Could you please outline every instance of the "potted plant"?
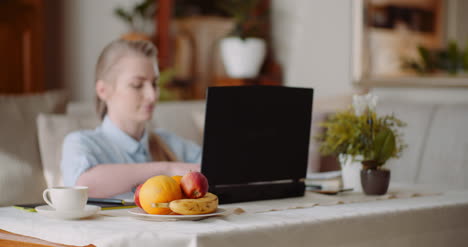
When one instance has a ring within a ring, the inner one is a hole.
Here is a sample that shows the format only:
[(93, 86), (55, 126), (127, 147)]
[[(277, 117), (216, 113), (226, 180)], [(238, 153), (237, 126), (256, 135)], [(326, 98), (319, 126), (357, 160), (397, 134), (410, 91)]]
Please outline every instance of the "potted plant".
[(266, 42), (262, 37), (260, 24), (264, 16), (258, 15), (253, 15), (253, 11), (259, 2), (258, 0), (225, 0), (219, 2), (220, 8), (225, 11), (228, 15), (234, 19), (234, 26), (232, 31), (229, 36), (221, 40), (221, 56), (228, 75), (233, 78), (253, 78), (257, 76), (266, 56)]
[(451, 75), (468, 74), (468, 42), (466, 43), (465, 50), (459, 48), (458, 44), (454, 41), (449, 41), (447, 48), (432, 49), (422, 46), (423, 45), (418, 46), (418, 52), (419, 56), (417, 59), (407, 58), (403, 58), (402, 67), (422, 74), (441, 73), (447, 73)]
[[(378, 116), (376, 112), (377, 97), (370, 94), (363, 96), (354, 95), (353, 100), (353, 104), (350, 109), (332, 114), (321, 124), (326, 130), (316, 137), (320, 143), (320, 153), (327, 155), (339, 155), (341, 163), (353, 161), (359, 161), (362, 165), (362, 169), (360, 172), (360, 182), (365, 193), (372, 195), (385, 194), (388, 188), (390, 177), (390, 171), (383, 167), (389, 158), (397, 158), (406, 146), (402, 140), (402, 133), (398, 130), (406, 124), (393, 115)], [(347, 174), (342, 174), (343, 178)]]
[(124, 8), (119, 6), (114, 11), (115, 16), (116, 16), (123, 21), (129, 26), (130, 31), (121, 36), (123, 39), (132, 40), (142, 39), (151, 40), (151, 35), (148, 33), (151, 33), (153, 29), (154, 15), (155, 15), (156, 5), (154, 0), (144, 0), (137, 3), (129, 9)]

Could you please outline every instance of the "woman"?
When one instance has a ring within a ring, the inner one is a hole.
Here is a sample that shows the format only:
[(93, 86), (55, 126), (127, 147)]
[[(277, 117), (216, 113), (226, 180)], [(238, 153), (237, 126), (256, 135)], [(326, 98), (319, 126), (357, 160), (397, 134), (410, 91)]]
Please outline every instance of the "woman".
[(111, 43), (104, 49), (97, 62), (95, 75), (98, 113), (103, 123), (94, 130), (87, 130), (70, 133), (64, 140), (61, 167), (65, 185), (81, 185), (90, 187), (88, 193), (90, 197), (105, 197), (128, 198), (132, 196), (131, 191), (139, 184), (156, 175), (182, 175), (190, 171), (198, 171), (201, 167), (195, 163), (200, 163), (201, 150), (198, 146), (175, 135), (160, 129), (154, 131), (148, 130), (148, 124), (152, 117), (154, 107), (159, 95), (157, 82), (159, 75), (156, 58), (156, 49), (152, 43), (147, 41), (136, 41), (118, 40)]

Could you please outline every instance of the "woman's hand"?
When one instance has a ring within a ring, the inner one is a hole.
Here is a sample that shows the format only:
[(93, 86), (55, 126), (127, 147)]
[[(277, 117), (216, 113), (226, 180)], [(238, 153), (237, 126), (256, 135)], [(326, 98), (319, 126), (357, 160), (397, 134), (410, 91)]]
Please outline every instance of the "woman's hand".
[[(170, 176), (179, 175), (183, 176), (184, 175), (191, 171), (195, 171), (199, 172), (201, 167), (199, 164), (188, 163), (178, 162), (166, 162), (168, 167), (167, 171), (168, 170), (170, 174), (165, 174)], [(153, 162), (156, 163), (162, 163), (160, 162)]]
[(174, 176), (175, 175), (182, 175), (182, 176), (191, 171), (200, 171), (200, 165), (180, 162), (165, 162), (156, 162), (133, 164), (101, 164), (94, 167), (81, 174), (76, 183), (76, 185), (87, 186), (89, 197), (105, 198), (111, 197), (129, 192), (135, 187), (153, 176), (162, 175)]

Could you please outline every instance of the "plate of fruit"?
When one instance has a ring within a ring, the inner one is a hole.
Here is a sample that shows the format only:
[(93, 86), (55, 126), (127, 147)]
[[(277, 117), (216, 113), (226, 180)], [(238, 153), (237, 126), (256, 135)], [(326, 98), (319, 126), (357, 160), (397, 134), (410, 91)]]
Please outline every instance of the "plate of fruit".
[(215, 194), (208, 192), (208, 180), (201, 172), (190, 172), (183, 176), (171, 176), (161, 175), (150, 178), (136, 188), (134, 199), (138, 207), (127, 211), (132, 215), (139, 219), (161, 221), (188, 220), (200, 220), (208, 217), (217, 216), (222, 216), (227, 210), (218, 207), (218, 198)]

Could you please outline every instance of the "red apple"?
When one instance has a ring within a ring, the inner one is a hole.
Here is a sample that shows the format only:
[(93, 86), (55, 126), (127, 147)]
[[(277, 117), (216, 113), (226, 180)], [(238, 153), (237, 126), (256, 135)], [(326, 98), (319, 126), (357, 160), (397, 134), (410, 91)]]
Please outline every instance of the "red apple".
[(140, 205), (140, 200), (139, 196), (140, 190), (143, 184), (141, 184), (138, 186), (137, 187), (134, 194), (134, 199), (135, 203), (138, 207), (142, 208), (141, 203)]
[(209, 187), (207, 178), (201, 173), (199, 172), (190, 172), (188, 173), (182, 177), (180, 184), (183, 191), (186, 196), (193, 199), (204, 197), (207, 192)]

